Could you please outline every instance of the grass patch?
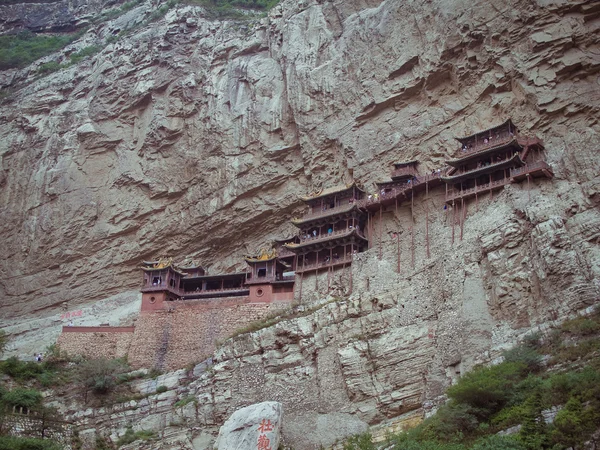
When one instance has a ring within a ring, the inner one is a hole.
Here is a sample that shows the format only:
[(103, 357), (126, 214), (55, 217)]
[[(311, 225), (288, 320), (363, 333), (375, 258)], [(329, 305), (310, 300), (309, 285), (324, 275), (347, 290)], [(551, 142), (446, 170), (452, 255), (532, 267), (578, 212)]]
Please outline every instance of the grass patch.
[(81, 33), (77, 33), (57, 35), (37, 35), (28, 31), (24, 31), (16, 34), (9, 34), (0, 36), (0, 70), (5, 70), (13, 68), (21, 68), (26, 66), (40, 58), (48, 55), (66, 46), (81, 36)]
[(175, 408), (182, 407), (192, 402), (197, 403), (197, 399), (193, 396), (188, 396), (182, 399), (181, 399), (174, 404), (174, 406)]
[(156, 433), (146, 430), (142, 430), (134, 432), (132, 428), (127, 428), (127, 429), (124, 435), (120, 437), (116, 443), (117, 447), (121, 447), (121, 446), (130, 444), (137, 440), (144, 440), (144, 441), (152, 439), (156, 436)]
[[(331, 303), (337, 302), (341, 298), (336, 297), (328, 301), (310, 308), (307, 308), (301, 311), (299, 310), (295, 310), (297, 306), (290, 311), (278, 311), (273, 313), (262, 319), (252, 322), (241, 328), (233, 332), (228, 338), (233, 338), (243, 334), (261, 330), (276, 324), (284, 320), (286, 320), (303, 317), (310, 315)], [(216, 346), (218, 347), (222, 342), (217, 341)]]
[(63, 447), (54, 441), (47, 439), (26, 438), (9, 436), (0, 436), (0, 450), (61, 450)]

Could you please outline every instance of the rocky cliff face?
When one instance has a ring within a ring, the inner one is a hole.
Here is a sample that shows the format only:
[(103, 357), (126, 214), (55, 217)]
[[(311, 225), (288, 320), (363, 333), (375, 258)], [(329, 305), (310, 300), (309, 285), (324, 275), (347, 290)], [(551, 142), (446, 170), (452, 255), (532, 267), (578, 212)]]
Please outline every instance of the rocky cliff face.
[[(476, 362), (490, 358), (524, 332), (591, 305), (599, 297), (600, 251), (598, 106), (600, 102), (599, 8), (592, 0), (511, 1), (500, 6), (490, 1), (434, 0), (429, 2), (360, 0), (284, 1), (264, 19), (209, 21), (200, 7), (173, 8), (162, 20), (107, 45), (98, 56), (40, 79), (29, 69), (2, 74), (3, 84), (12, 83), (12, 94), (4, 100), (0, 117), (0, 193), (4, 247), (0, 285), (2, 325), (21, 334), (57, 318), (64, 309), (86, 308), (99, 299), (138, 287), (138, 262), (159, 254), (196, 257), (213, 272), (240, 264), (241, 255), (292, 231), (287, 221), (300, 208), (297, 195), (354, 178), (369, 189), (387, 176), (392, 161), (417, 158), (423, 172), (439, 167), (457, 149), (453, 137), (485, 129), (511, 116), (524, 133), (541, 137), (556, 178), (512, 187), (469, 206), (462, 232), (454, 228), (439, 193), (417, 200), (412, 213), (405, 207), (384, 214), (379, 240), (354, 268), (355, 295), (346, 303), (329, 305), (307, 319), (225, 347), (216, 357), (215, 372), (201, 381), (196, 394), (205, 405), (199, 423), (221, 423), (236, 406), (264, 399), (281, 401), (299, 425), (313, 426), (308, 411), (319, 411), (325, 424), (342, 418), (352, 431), (420, 407), (424, 400), (436, 398), (453, 377)], [(79, 46), (102, 41), (129, 23), (142, 23), (150, 5), (142, 5), (113, 22), (91, 30)], [(396, 250), (388, 232), (402, 230), (402, 273), (396, 274)], [(307, 303), (325, 298), (319, 285), (305, 288)], [(34, 351), (24, 338), (12, 341), (14, 352)], [(315, 444), (299, 429), (286, 432), (303, 440), (306, 449)], [(58, 319), (43, 329), (48, 339), (58, 332)], [(430, 259), (425, 256), (426, 219), (429, 223)], [(413, 230), (416, 263), (411, 259)]]

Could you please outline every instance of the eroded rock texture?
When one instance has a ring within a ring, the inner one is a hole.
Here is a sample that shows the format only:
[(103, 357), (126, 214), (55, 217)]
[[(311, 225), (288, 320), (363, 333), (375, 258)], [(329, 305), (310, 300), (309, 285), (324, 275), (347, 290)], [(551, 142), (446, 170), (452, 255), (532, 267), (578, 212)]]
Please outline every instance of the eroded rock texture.
[[(0, 194), (4, 248), (0, 285), (2, 324), (21, 324), (18, 333), (57, 336), (59, 321), (36, 330), (66, 309), (84, 308), (95, 301), (139, 286), (138, 262), (156, 255), (194, 256), (214, 273), (240, 266), (241, 256), (293, 231), (287, 220), (302, 209), (296, 196), (354, 178), (369, 189), (388, 176), (391, 162), (417, 158), (423, 173), (439, 167), (456, 149), (454, 137), (485, 129), (511, 117), (524, 133), (540, 136), (556, 178), (512, 186), (468, 204), (464, 224), (443, 208), (443, 191), (415, 198), (415, 205), (384, 212), (370, 251), (358, 257), (353, 270), (353, 297), (340, 303), (334, 302), (311, 315), (228, 343), (216, 354), (214, 371), (199, 378), (189, 387), (202, 406), (186, 412), (190, 443), (194, 424), (216, 428), (238, 407), (265, 400), (281, 401), (285, 408), (284, 438), (296, 448), (317, 448), (343, 436), (420, 408), (423, 402), (437, 399), (453, 378), (477, 362), (490, 360), (527, 331), (591, 306), (599, 297), (600, 248), (598, 106), (600, 102), (599, 9), (593, 0), (547, 0), (510, 2), (435, 0), (429, 2), (361, 0), (305, 1), (286, 0), (263, 20), (242, 22), (206, 20), (202, 9), (188, 6), (170, 11), (165, 19), (112, 43), (93, 59), (37, 80), (27, 69), (1, 76), (18, 87), (2, 105), (0, 124)], [(327, 281), (311, 279), (304, 285), (305, 303), (323, 300)], [(87, 33), (83, 46), (104, 39), (121, 26), (112, 22)], [(337, 274), (332, 286), (344, 298), (349, 274)], [(13, 352), (34, 352), (30, 341), (16, 339)], [(149, 11), (139, 7), (120, 20), (135, 22)], [(305, 429), (334, 430), (340, 435), (305, 435)], [(391, 235), (401, 231), (400, 253)], [(157, 429), (169, 421), (156, 418)]]

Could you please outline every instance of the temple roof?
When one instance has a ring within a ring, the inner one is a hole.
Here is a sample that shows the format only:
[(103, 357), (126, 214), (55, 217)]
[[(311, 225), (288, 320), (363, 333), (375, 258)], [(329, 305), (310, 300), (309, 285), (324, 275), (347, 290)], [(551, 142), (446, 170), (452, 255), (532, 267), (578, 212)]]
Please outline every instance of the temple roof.
[(263, 248), (258, 256), (244, 256), (245, 261), (250, 262), (248, 263), (264, 262), (273, 260), (277, 258), (277, 252), (274, 248), (269, 252), (267, 251)]
[(514, 131), (516, 128), (511, 119), (509, 118), (503, 123), (487, 129), (473, 134), (468, 136), (459, 138), (458, 136), (454, 138), (463, 144), (466, 142), (470, 141), (476, 137), (486, 137), (494, 131), (499, 130), (497, 131), (508, 129), (509, 124), (514, 133)]
[(348, 213), (359, 208), (356, 202), (334, 208), (331, 208), (321, 212), (313, 214), (308, 214), (300, 218), (292, 218), (291, 221), (295, 226), (298, 226), (315, 221), (322, 220), (329, 217), (336, 215), (343, 215)]
[(502, 142), (498, 145), (487, 147), (480, 151), (468, 152), (463, 157), (449, 160), (446, 160), (446, 164), (447, 164), (453, 167), (458, 167), (463, 164), (467, 163), (468, 161), (480, 159), (482, 157), (499, 150), (505, 147), (513, 146), (522, 149), (522, 146), (517, 142), (519, 141), (515, 138), (507, 142)]
[(333, 195), (340, 193), (345, 192), (354, 188), (363, 193), (365, 192), (357, 186), (355, 182), (345, 186), (338, 186), (325, 189), (321, 189), (321, 190), (308, 195), (309, 196), (299, 196), (300, 199), (306, 202)]

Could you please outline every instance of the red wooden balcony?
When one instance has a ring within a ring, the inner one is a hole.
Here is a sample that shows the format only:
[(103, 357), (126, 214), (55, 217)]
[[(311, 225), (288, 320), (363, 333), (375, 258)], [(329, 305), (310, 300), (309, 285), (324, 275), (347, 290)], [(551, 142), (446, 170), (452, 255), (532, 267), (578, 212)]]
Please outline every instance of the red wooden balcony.
[(417, 175), (416, 167), (412, 166), (406, 166), (408, 167), (403, 167), (397, 168), (392, 171), (391, 177), (392, 179), (404, 177), (413, 177)]
[(337, 214), (343, 214), (351, 211), (355, 206), (356, 201), (345, 204), (319, 211), (311, 212), (304, 215), (300, 218), (294, 218), (290, 221), (294, 224), (297, 225), (311, 221), (317, 219), (326, 217)]

